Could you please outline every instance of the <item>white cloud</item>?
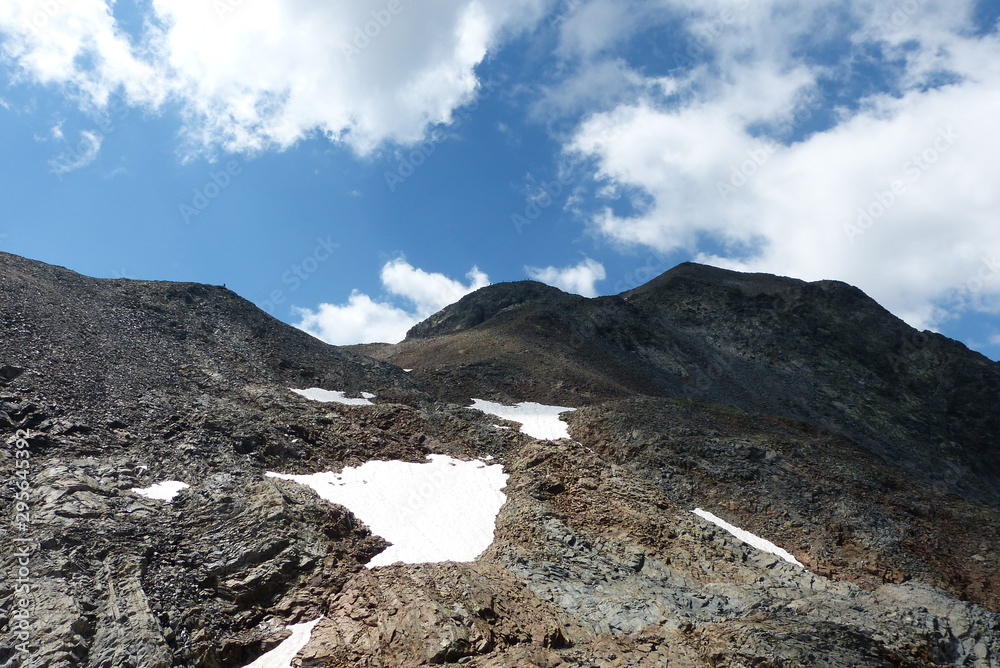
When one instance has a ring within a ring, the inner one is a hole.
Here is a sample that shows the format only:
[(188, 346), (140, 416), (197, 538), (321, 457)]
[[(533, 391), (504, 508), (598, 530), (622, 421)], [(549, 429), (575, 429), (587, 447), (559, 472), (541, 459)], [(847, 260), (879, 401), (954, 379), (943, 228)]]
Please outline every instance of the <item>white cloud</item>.
[[(83, 131), (79, 134), (81, 138), (75, 147), (70, 147), (63, 151), (60, 156), (49, 163), (53, 173), (61, 175), (80, 169), (92, 163), (97, 157), (103, 142), (103, 136), (99, 133), (88, 131)], [(62, 137), (61, 129), (57, 136)], [(54, 129), (53, 134), (56, 134)]]
[(390, 304), (374, 302), (368, 295), (354, 291), (346, 304), (336, 305), (326, 303), (322, 304), (314, 311), (302, 309), (296, 311), (300, 318), (296, 326), (329, 343), (336, 345), (377, 342), (398, 342), (415, 321), (412, 315)]
[(438, 273), (430, 273), (412, 266), (402, 258), (386, 263), (382, 268), (380, 276), (383, 286), (388, 293), (409, 302), (410, 309), (404, 309), (388, 301), (375, 301), (365, 294), (354, 291), (345, 305), (322, 304), (315, 310), (295, 309), (300, 319), (296, 326), (328, 343), (339, 345), (379, 342), (395, 343), (402, 340), (409, 329), (422, 320), (473, 291), (490, 284), (488, 276), (475, 267), (466, 275), (467, 285)]
[(554, 118), (576, 117), (581, 114), (608, 108), (640, 92), (661, 87), (665, 83), (669, 86), (669, 82), (664, 79), (651, 80), (630, 69), (625, 61), (618, 59), (600, 59), (580, 64), (574, 71), (551, 85), (542, 86), (538, 93), (538, 98), (529, 113), (534, 121), (545, 123)]
[(483, 3), (476, 0), (442, 0), (430, 4), (401, 0), (359, 2), (319, 0), (215, 0), (153, 0), (146, 8), (143, 33), (129, 36), (115, 21), (110, 0), (79, 0), (41, 4), (33, 0), (8, 0), (0, 5), (0, 33), (3, 37), (3, 53), (17, 66), (21, 80), (65, 86), (86, 107), (103, 108), (117, 91), (132, 104), (161, 109), (168, 100), (182, 108), (190, 150), (222, 148), (236, 152), (288, 147), (300, 139), (318, 133), (348, 144), (360, 153), (370, 152), (384, 141), (410, 142), (421, 139), (430, 125), (450, 122), (455, 109), (473, 100), (479, 85), (474, 70), (492, 47), (540, 19), (548, 0), (513, 0), (503, 3)]
[(586, 2), (571, 0), (558, 15), (560, 38), (559, 52), (565, 57), (591, 57), (626, 38), (640, 26), (648, 15), (649, 3), (643, 2), (623, 2), (619, 0), (590, 0)]
[(415, 305), (417, 314), (425, 317), (460, 299), (467, 294), (489, 284), (489, 277), (475, 266), (466, 276), (470, 283), (466, 285), (438, 273), (428, 273), (421, 269), (413, 267), (401, 258), (383, 265), (380, 276), (382, 283), (389, 292), (405, 298)]
[(544, 268), (524, 267), (530, 278), (559, 288), (564, 291), (581, 295), (585, 297), (596, 297), (598, 293), (595, 287), (595, 283), (606, 278), (606, 272), (604, 267), (601, 263), (590, 258), (586, 258), (574, 266), (559, 268), (551, 266)]
[[(667, 3), (690, 9), (689, 28), (710, 36), (700, 41), (710, 67), (695, 67), (677, 75), (678, 96), (657, 96), (646, 90), (629, 102), (586, 119), (566, 147), (569, 155), (597, 163), (595, 176), (608, 198), (607, 208), (592, 218), (592, 229), (617, 244), (648, 247), (661, 252), (683, 251), (709, 263), (745, 270), (785, 274), (808, 279), (834, 278), (854, 283), (915, 326), (931, 326), (963, 308), (987, 309), (1000, 293), (1000, 281), (981, 278), (1000, 252), (1000, 231), (994, 216), (1000, 205), (999, 126), (992, 120), (1000, 116), (1000, 42), (996, 34), (975, 38), (967, 29), (970, 3), (947, 4), (926, 0), (911, 14), (893, 16), (886, 3), (855, 1), (850, 16), (831, 15), (833, 3), (809, 5), (776, 0), (733, 14), (730, 22), (718, 23), (720, 3)], [(794, 50), (804, 40), (835, 40), (837, 35), (853, 44), (872, 39), (906, 62), (894, 95), (868, 95), (854, 111), (842, 109), (830, 128), (792, 141), (786, 139), (798, 116), (809, 113), (809, 99), (821, 77), (841, 77), (851, 66), (850, 61), (820, 65), (802, 60)], [(944, 72), (950, 73), (950, 86), (926, 85)], [(766, 30), (768, 16), (781, 25)]]

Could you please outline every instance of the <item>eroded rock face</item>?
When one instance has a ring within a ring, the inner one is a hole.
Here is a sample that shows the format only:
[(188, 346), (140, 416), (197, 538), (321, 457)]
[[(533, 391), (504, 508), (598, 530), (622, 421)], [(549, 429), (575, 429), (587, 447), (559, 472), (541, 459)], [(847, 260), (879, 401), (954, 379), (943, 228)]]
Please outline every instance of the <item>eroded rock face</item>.
[(329, 603), (331, 615), (320, 622), (302, 656), (302, 666), (415, 666), (454, 662), (465, 658), (505, 651), (513, 647), (528, 645), (544, 649), (564, 647), (567, 643), (557, 609), (541, 600), (505, 569), (486, 563), (462, 564), (447, 563), (406, 566), (400, 565), (359, 572)]
[[(837, 375), (871, 352), (873, 369), (883, 365), (885, 330), (866, 336), (864, 322), (891, 324), (861, 296), (843, 287), (683, 268), (623, 297), (592, 302), (533, 284), (510, 284), (492, 301), (489, 291), (426, 322), (403, 347), (367, 349), (380, 357), (420, 361), (414, 373), (312, 340), (263, 315), (228, 291), (207, 286), (95, 280), (0, 253), (0, 514), (14, 519), (19, 479), (29, 488), (30, 520), (0, 546), (0, 667), (243, 667), (288, 637), (287, 625), (321, 618), (292, 665), (396, 668), (437, 665), (488, 668), (601, 668), (681, 666), (1000, 666), (1000, 517), (984, 475), (963, 489), (966, 470), (920, 472), (932, 459), (919, 452), (905, 462), (885, 458), (872, 439), (896, 400), (924, 402), (934, 351), (950, 351), (938, 382), (947, 393), (926, 426), (934, 434), (942, 414), (954, 422), (955, 449), (942, 460), (969, 466), (992, 419), (973, 404), (955, 413), (964, 380), (993, 378), (996, 369), (936, 341), (906, 355), (915, 372), (896, 388), (881, 371), (861, 379), (878, 389), (859, 404), (783, 405), (798, 421), (735, 409), (748, 368), (774, 381), (769, 364), (805, 383), (826, 373), (831, 393), (852, 379)], [(421, 461), (429, 454), (495, 459), (509, 476), (491, 547), (474, 562), (364, 567), (386, 545), (344, 508), (326, 503), (305, 487), (264, 474), (336, 471), (374, 459)], [(502, 401), (544, 401), (578, 408), (565, 416), (573, 440), (535, 441), (507, 422), (468, 408), (473, 397)], [(809, 335), (810, 354), (754, 314), (754, 304), (778, 300), (797, 315), (797, 328), (824, 319), (858, 331), (824, 350), (824, 334)], [(753, 548), (690, 511), (700, 506), (789, 550), (805, 569)], [(692, 369), (712, 369), (722, 350), (735, 356), (699, 398), (735, 398), (728, 406), (675, 397), (662, 389), (701, 383)], [(292, 387), (376, 394), (371, 407), (316, 403), (290, 392)], [(18, 647), (19, 566), (29, 561), (30, 654)], [(666, 308), (677, 314), (682, 342), (666, 347), (646, 322)], [(169, 500), (147, 498), (134, 491), (168, 480), (188, 484)], [(899, 434), (914, 439), (915, 422), (904, 420)], [(837, 430), (826, 423), (838, 416), (853, 427)], [(696, 329), (710, 345), (693, 349)], [(558, 327), (575, 322), (569, 340)]]

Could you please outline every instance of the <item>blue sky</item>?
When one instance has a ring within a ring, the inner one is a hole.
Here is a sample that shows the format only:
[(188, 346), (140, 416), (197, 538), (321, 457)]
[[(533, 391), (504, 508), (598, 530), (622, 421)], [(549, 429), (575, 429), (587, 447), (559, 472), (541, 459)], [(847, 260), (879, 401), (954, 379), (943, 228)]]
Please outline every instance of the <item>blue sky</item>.
[(339, 2), (331, 0), (10, 0), (0, 7), (0, 249), (98, 276), (223, 283), (276, 316), (335, 343), (399, 339), (408, 326), (482, 284), (532, 277), (584, 295), (612, 294), (633, 287), (688, 259), (743, 270), (852, 282), (916, 327), (939, 330), (996, 359), (1000, 358), (1000, 124), (1000, 2), (926, 0), (799, 2), (776, 0), (472, 0)]

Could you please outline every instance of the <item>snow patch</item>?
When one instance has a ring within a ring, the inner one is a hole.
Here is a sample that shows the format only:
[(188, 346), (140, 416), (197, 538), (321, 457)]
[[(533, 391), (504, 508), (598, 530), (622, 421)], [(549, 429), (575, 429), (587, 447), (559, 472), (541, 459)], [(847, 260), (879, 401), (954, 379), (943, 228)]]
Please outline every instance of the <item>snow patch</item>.
[(361, 392), (361, 398), (350, 398), (346, 397), (344, 392), (338, 391), (331, 391), (319, 388), (299, 389), (290, 388), (291, 391), (307, 399), (314, 401), (328, 403), (337, 403), (347, 405), (375, 405), (371, 401), (376, 395), (366, 392)]
[(167, 480), (152, 485), (146, 488), (132, 488), (131, 491), (143, 496), (150, 498), (170, 502), (182, 490), (190, 486), (186, 483), (178, 481)]
[(312, 621), (286, 626), (291, 631), (292, 635), (270, 651), (259, 657), (244, 668), (291, 668), (291, 663), (294, 658), (309, 641), (313, 629), (322, 617)]
[(709, 512), (696, 508), (692, 512), (697, 515), (723, 529), (742, 541), (760, 550), (770, 553), (794, 565), (804, 568), (803, 564), (785, 550), (766, 540), (729, 523)]
[(292, 481), (309, 486), (323, 499), (347, 507), (377, 535), (393, 544), (366, 564), (370, 568), (401, 562), (410, 564), (449, 561), (464, 562), (473, 561), (492, 543), (496, 517), (506, 498), (502, 491), (508, 478), (501, 465), (487, 465), (482, 460), (464, 461), (441, 455), (430, 455), (426, 464), (397, 461), (370, 461), (359, 467), (346, 467), (341, 474), (327, 472), (305, 475), (292, 475), (267, 472), (266, 476)]
[(472, 408), (500, 418), (520, 423), (522, 432), (537, 439), (548, 440), (569, 439), (568, 425), (557, 417), (562, 413), (577, 410), (569, 407), (551, 406), (530, 402), (524, 402), (509, 406), (479, 399), (473, 399)]

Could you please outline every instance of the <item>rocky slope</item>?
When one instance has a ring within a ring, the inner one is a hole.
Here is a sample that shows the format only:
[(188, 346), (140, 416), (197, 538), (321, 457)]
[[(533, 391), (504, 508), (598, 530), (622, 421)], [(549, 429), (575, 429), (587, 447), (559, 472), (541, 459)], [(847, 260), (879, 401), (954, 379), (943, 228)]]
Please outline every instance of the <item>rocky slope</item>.
[[(92, 278), (0, 253), (0, 510), (9, 540), (0, 549), (0, 666), (245, 666), (289, 636), (288, 625), (321, 618), (293, 665), (390, 667), (440, 665), (491, 667), (740, 666), (1000, 666), (1000, 520), (995, 406), (1000, 388), (1000, 366), (942, 337), (912, 331), (850, 286), (745, 275), (686, 264), (620, 297), (585, 300), (536, 283), (504, 284), (481, 290), (417, 326), (403, 344), (337, 349), (283, 325), (221, 287)], [(474, 562), (363, 567), (386, 544), (345, 508), (328, 503), (304, 486), (263, 475), (337, 470), (376, 459), (418, 461), (433, 453), (465, 459), (493, 457), (509, 476), (491, 547)], [(467, 408), (473, 398), (554, 403), (579, 409), (565, 414), (573, 440), (541, 441), (520, 433), (515, 425)], [(697, 506), (785, 547), (804, 569), (750, 546), (691, 512)], [(374, 393), (370, 407), (315, 403), (290, 392), (291, 387)], [(170, 502), (147, 498), (131, 491), (166, 479), (189, 484)], [(24, 480), (31, 520), (18, 524), (16, 501)], [(28, 603), (17, 580), (27, 558)]]
[(832, 281), (812, 283), (766, 275), (750, 275), (687, 263), (636, 289), (617, 296), (589, 300), (530, 282), (492, 286), (474, 293), (413, 328), (401, 345), (370, 350), (376, 356), (417, 370), (425, 385), (456, 400), (482, 392), (573, 405), (636, 395), (690, 398), (732, 406), (750, 412), (803, 420), (852, 439), (876, 455), (902, 465), (913, 476), (994, 506), (1000, 503), (1000, 448), (996, 447), (1000, 424), (1000, 365), (948, 338), (911, 328), (852, 286)]

